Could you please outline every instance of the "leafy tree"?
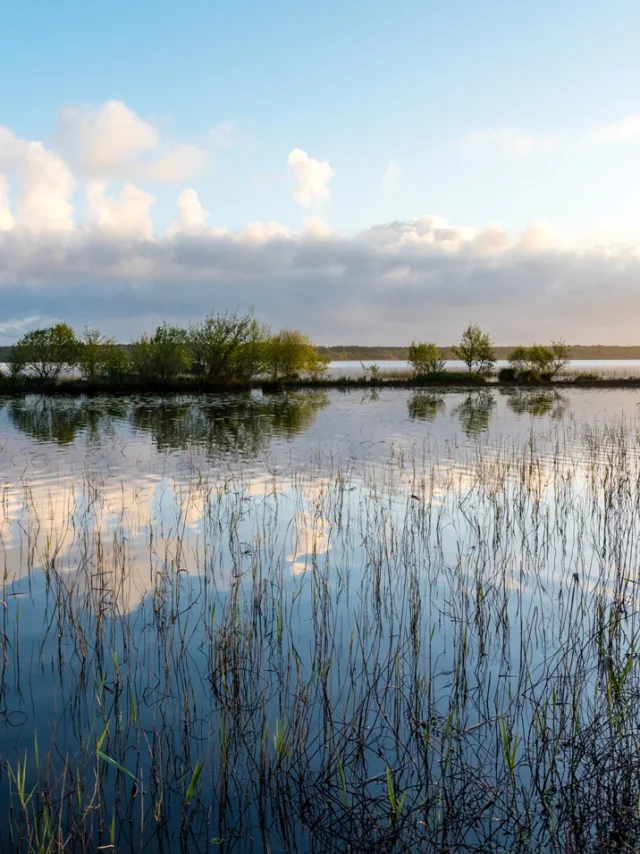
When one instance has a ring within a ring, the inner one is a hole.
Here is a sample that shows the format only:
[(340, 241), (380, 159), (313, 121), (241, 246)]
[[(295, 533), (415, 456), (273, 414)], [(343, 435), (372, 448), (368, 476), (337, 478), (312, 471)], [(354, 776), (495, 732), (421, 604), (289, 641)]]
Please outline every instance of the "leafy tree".
[(117, 384), (122, 382), (130, 372), (130, 364), (125, 348), (115, 343), (107, 345), (102, 366), (102, 373), (105, 379), (111, 384)]
[(12, 372), (19, 373), (27, 369), (43, 382), (55, 382), (62, 372), (75, 366), (78, 353), (78, 342), (72, 328), (63, 322), (47, 328), (33, 330), (24, 334), (11, 350), (10, 361)]
[(467, 365), (468, 369), (479, 375), (485, 375), (491, 372), (495, 363), (495, 355), (493, 349), (493, 343), (489, 335), (483, 332), (478, 325), (470, 324), (462, 335), (459, 345), (452, 348), (456, 356)]
[(248, 383), (263, 372), (267, 353), (267, 344), (270, 333), (268, 328), (258, 323), (252, 311), (244, 315), (226, 313), (222, 315), (211, 314), (202, 322), (191, 327), (188, 336), (188, 344), (193, 364), (205, 378), (208, 383), (229, 384), (236, 382)]
[(188, 370), (191, 364), (191, 358), (188, 346), (188, 338), (187, 331), (180, 327), (164, 323), (156, 328), (153, 336), (144, 335), (131, 345), (131, 366), (133, 371), (140, 379), (163, 382), (170, 381)]
[(571, 353), (571, 347), (562, 339), (556, 341), (552, 341), (550, 348), (553, 354), (553, 360), (551, 364), (552, 371), (551, 374), (552, 377), (564, 370), (570, 361)]
[[(116, 342), (114, 338), (104, 336), (96, 329), (85, 325), (78, 346), (77, 364), (81, 374), (88, 382), (94, 383), (103, 378), (115, 381), (118, 376), (125, 373), (128, 362), (125, 352)], [(114, 371), (115, 366), (119, 367)]]
[(432, 342), (417, 343), (413, 342), (409, 348), (408, 361), (412, 367), (416, 376), (422, 376), (440, 372), (444, 369), (446, 362), (436, 344)]
[(535, 344), (530, 347), (518, 346), (511, 352), (508, 361), (516, 377), (534, 380), (550, 379), (559, 373), (569, 362), (570, 348), (562, 341), (554, 342), (549, 346)]
[(289, 380), (297, 378), (302, 374), (317, 375), (326, 369), (326, 363), (320, 356), (309, 338), (299, 331), (285, 329), (272, 336), (267, 347), (267, 364), (268, 370), (273, 380)]

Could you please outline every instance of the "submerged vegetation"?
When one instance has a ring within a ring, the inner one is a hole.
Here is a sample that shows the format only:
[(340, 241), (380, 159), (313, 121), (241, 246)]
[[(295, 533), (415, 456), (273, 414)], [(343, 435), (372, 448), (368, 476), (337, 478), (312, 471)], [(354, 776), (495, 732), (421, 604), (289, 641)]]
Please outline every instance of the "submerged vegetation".
[[(299, 447), (292, 458), (288, 442), (320, 412), (331, 414), (326, 395), (220, 398), (209, 413), (202, 397), (168, 402), (165, 398), (19, 399), (6, 401), (0, 415), (35, 441), (20, 445), (2, 429), (0, 527), (4, 573), (0, 613), (0, 850), (13, 852), (184, 851), (403, 854), (410, 852), (620, 852), (637, 850), (640, 840), (638, 612), (640, 421), (614, 414), (596, 423), (561, 417), (555, 392), (513, 390), (497, 395), (488, 390), (449, 397), (422, 390), (398, 393), (416, 430), (453, 414), (463, 431), (385, 444)], [(541, 419), (541, 429), (488, 436), (487, 421), (503, 399), (516, 420), (526, 413)], [(62, 434), (67, 451), (48, 457), (46, 444)], [(264, 455), (258, 468), (247, 468), (249, 448)], [(266, 453), (274, 440), (281, 442), (279, 454)], [(263, 427), (268, 441), (253, 440)]]

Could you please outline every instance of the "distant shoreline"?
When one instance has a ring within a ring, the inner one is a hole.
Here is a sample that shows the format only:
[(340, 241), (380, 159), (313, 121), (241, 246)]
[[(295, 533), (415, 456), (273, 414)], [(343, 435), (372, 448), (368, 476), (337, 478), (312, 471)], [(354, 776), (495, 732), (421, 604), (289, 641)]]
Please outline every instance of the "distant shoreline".
[[(406, 361), (408, 354), (408, 347), (382, 346), (338, 345), (334, 346), (316, 346), (320, 355), (332, 361)], [(615, 345), (570, 345), (571, 360), (640, 360), (640, 345), (619, 346)], [(506, 360), (516, 345), (494, 346), (493, 349), (497, 360)], [(454, 361), (456, 357), (451, 346), (440, 347), (445, 359)]]

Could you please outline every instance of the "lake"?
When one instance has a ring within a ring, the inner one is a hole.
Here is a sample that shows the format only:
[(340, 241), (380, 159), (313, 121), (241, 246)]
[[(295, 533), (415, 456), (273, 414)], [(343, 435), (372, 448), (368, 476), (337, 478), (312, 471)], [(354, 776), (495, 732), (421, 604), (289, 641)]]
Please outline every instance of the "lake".
[[(640, 376), (640, 360), (621, 359), (601, 360), (570, 360), (565, 372), (572, 374), (576, 374), (584, 372), (594, 372), (602, 376), (612, 376), (626, 378)], [(363, 376), (365, 372), (364, 368), (369, 368), (373, 365), (377, 365), (382, 375), (397, 372), (411, 372), (412, 368), (407, 361), (381, 360), (366, 360), (362, 361), (334, 361), (329, 363), (329, 377), (358, 377)], [(446, 369), (454, 371), (466, 371), (467, 367), (464, 363), (458, 360), (447, 360)], [(507, 360), (498, 360), (495, 365), (497, 370), (510, 365)]]
[(640, 840), (640, 695), (638, 593), (640, 494), (640, 396), (632, 390), (483, 389), (475, 392), (384, 389), (209, 396), (17, 397), (0, 399), (0, 646), (0, 851), (68, 851), (367, 852), (593, 852), (637, 850)]

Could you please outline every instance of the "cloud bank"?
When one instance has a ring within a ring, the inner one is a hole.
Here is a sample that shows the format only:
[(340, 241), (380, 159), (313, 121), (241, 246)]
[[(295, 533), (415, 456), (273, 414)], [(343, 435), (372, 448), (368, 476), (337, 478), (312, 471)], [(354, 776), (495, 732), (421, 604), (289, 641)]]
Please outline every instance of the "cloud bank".
[(0, 295), (2, 306), (0, 340), (12, 340), (11, 329), (24, 317), (64, 318), (79, 326), (87, 320), (126, 340), (163, 319), (186, 322), (209, 311), (255, 307), (261, 317), (275, 325), (291, 325), (305, 329), (320, 342), (404, 344), (414, 338), (434, 338), (443, 343), (454, 341), (470, 319), (482, 323), (500, 343), (564, 336), (575, 341), (638, 341), (635, 317), (640, 306), (640, 252), (637, 246), (572, 250), (553, 248), (546, 224), (535, 224), (520, 235), (511, 235), (496, 225), (477, 230), (454, 226), (435, 216), (373, 226), (350, 238), (332, 233), (322, 221), (312, 217), (298, 233), (276, 223), (253, 223), (236, 232), (206, 226), (207, 216), (194, 190), (181, 192), (179, 217), (163, 236), (154, 235), (147, 221), (150, 198), (129, 188), (113, 199), (96, 190), (95, 226), (35, 235), (17, 227), (0, 233)]
[[(301, 327), (320, 343), (405, 344), (414, 337), (452, 343), (469, 320), (482, 324), (500, 344), (565, 336), (573, 341), (635, 343), (639, 339), (635, 319), (640, 308), (640, 249), (637, 244), (562, 246), (548, 223), (536, 222), (517, 235), (494, 223), (479, 228), (456, 225), (436, 215), (378, 224), (348, 236), (335, 233), (319, 215), (309, 216), (297, 231), (277, 221), (253, 222), (234, 232), (214, 222), (193, 186), (176, 188), (176, 212), (172, 223), (160, 234), (153, 222), (154, 195), (140, 185), (146, 180), (186, 183), (204, 160), (184, 155), (189, 146), (165, 146), (156, 128), (117, 100), (101, 106), (63, 110), (53, 144), (19, 139), (10, 129), (0, 127), (0, 343), (11, 343), (23, 329), (63, 318), (78, 327), (87, 321), (126, 341), (165, 319), (184, 323), (214, 311), (254, 308), (271, 325)], [(334, 172), (328, 160), (316, 160), (300, 149), (292, 150), (287, 161), (296, 179), (295, 199), (305, 207), (327, 199)], [(601, 139), (625, 140), (636, 130), (634, 121), (592, 131)], [(219, 148), (233, 139), (234, 124), (225, 123), (211, 130)], [(82, 214), (75, 207), (79, 195), (83, 200)], [(530, 142), (521, 139), (518, 145), (526, 150)]]

